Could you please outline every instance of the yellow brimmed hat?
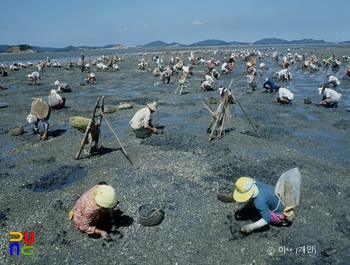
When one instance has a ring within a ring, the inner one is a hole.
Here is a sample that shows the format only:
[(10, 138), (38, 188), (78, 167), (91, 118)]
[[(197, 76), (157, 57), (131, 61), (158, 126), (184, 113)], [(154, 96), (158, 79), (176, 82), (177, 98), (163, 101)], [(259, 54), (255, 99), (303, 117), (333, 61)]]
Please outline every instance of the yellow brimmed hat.
[(99, 185), (101, 186), (97, 187), (93, 193), (97, 204), (102, 207), (105, 208), (112, 208), (116, 206), (117, 202), (116, 193), (113, 187), (112, 187), (108, 185)]
[(255, 182), (252, 178), (246, 177), (240, 177), (236, 182), (236, 188), (235, 188), (233, 196), (235, 201), (240, 202), (245, 202), (251, 198), (254, 192), (254, 186)]

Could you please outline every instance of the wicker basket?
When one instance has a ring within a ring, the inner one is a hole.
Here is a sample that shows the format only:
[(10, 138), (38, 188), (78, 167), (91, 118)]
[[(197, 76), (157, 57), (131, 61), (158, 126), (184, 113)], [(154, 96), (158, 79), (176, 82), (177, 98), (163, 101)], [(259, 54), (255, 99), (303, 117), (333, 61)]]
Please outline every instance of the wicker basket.
[(22, 125), (18, 125), (18, 126), (11, 128), (9, 128), (9, 134), (13, 136), (17, 136), (22, 134), (23, 132), (24, 134), (24, 127)]
[(160, 208), (156, 208), (151, 205), (143, 205), (139, 207), (138, 220), (139, 223), (144, 226), (154, 226), (160, 224), (164, 218), (164, 211)]

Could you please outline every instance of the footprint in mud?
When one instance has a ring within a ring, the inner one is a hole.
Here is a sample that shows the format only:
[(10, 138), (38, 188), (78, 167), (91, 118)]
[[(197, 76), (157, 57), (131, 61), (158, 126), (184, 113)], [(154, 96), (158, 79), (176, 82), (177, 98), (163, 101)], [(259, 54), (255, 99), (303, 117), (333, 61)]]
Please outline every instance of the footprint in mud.
[(80, 166), (60, 166), (57, 170), (37, 176), (37, 180), (32, 183), (28, 183), (24, 185), (24, 188), (31, 190), (35, 192), (52, 191), (60, 188), (65, 185), (69, 185), (84, 178), (87, 174), (85, 168)]

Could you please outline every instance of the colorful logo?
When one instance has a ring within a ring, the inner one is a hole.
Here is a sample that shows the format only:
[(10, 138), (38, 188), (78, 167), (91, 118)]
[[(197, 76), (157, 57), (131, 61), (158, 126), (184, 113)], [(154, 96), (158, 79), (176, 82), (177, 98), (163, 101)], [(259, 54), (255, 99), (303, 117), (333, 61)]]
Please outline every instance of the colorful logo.
[[(35, 236), (34, 232), (24, 232), (24, 237), (21, 232), (10, 232), (10, 241), (9, 252), (10, 256), (12, 256), (15, 250), (16, 255), (18, 256), (21, 254), (25, 256), (34, 256), (34, 246), (33, 244), (35, 240)], [(20, 246), (20, 242), (23, 240), (25, 244), (25, 245)]]

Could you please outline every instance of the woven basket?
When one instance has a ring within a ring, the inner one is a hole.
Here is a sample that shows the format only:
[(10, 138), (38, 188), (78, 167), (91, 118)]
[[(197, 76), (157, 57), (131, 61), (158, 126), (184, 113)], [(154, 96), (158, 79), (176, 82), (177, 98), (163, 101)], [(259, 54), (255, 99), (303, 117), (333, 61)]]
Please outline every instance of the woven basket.
[(18, 125), (18, 126), (11, 128), (9, 128), (9, 134), (13, 136), (17, 136), (22, 134), (23, 132), (24, 134), (24, 127), (22, 125)]
[(139, 207), (138, 220), (139, 223), (144, 226), (154, 226), (160, 224), (164, 218), (164, 211), (160, 208), (156, 208), (151, 205), (143, 205)]

